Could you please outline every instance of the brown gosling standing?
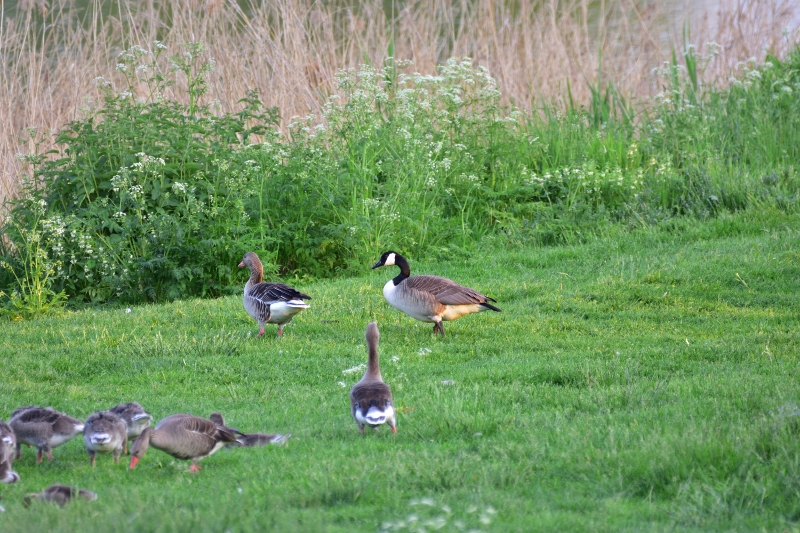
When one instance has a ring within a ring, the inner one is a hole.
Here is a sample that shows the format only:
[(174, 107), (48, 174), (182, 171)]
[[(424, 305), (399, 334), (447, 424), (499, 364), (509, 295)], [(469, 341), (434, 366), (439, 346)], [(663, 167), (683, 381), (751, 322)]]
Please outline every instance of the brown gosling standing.
[(289, 323), (296, 314), (309, 307), (303, 300), (311, 300), (310, 296), (302, 293), (287, 285), (281, 283), (263, 282), (263, 268), (259, 257), (253, 252), (247, 252), (238, 266), (240, 268), (249, 267), (251, 274), (244, 288), (244, 306), (249, 315), (258, 323), (260, 330), (257, 338), (265, 333), (265, 323), (279, 324), (278, 337), (282, 336), (284, 326)]
[(20, 480), (20, 475), (11, 469), (16, 452), (16, 437), (11, 427), (5, 422), (0, 419), (0, 482), (10, 484)]
[(396, 416), (392, 401), (392, 394), (389, 386), (383, 382), (380, 371), (378, 351), (379, 333), (376, 322), (370, 322), (366, 329), (366, 342), (368, 350), (368, 363), (366, 372), (360, 381), (353, 386), (350, 392), (351, 408), (351, 413), (363, 435), (366, 425), (377, 429), (378, 426), (388, 422), (394, 434), (396, 430)]
[(42, 455), (46, 454), (49, 461), (53, 461), (52, 449), (67, 442), (83, 431), (84, 424), (81, 420), (59, 412), (49, 407), (44, 408), (37, 406), (27, 406), (15, 410), (12, 414), (9, 423), (17, 438), (17, 460), (21, 455), (21, 444), (37, 447), (36, 465), (42, 461)]
[(148, 413), (144, 409), (138, 402), (129, 402), (119, 404), (109, 410), (118, 416), (126, 423), (127, 431), (127, 439), (123, 446), (123, 453), (127, 453), (127, 440), (134, 440), (141, 434), (144, 429), (150, 426), (153, 417)]
[(214, 412), (209, 417), (210, 420), (219, 426), (227, 428), (236, 435), (237, 442), (227, 444), (226, 447), (234, 447), (238, 446), (247, 447), (260, 447), (269, 444), (280, 445), (285, 444), (292, 434), (274, 434), (256, 433), (246, 434), (235, 428), (226, 425), (222, 414), (218, 412)]
[(445, 337), (442, 321), (454, 320), (468, 314), (489, 310), (501, 312), (499, 308), (489, 303), (495, 300), (446, 278), (428, 275), (410, 276), (410, 267), (408, 261), (401, 255), (393, 251), (386, 251), (372, 267), (374, 269), (384, 266), (397, 265), (400, 269), (400, 273), (384, 285), (383, 292), (385, 299), (391, 306), (420, 321), (434, 323), (433, 332)]
[(109, 411), (102, 411), (90, 415), (86, 421), (83, 432), (85, 446), (90, 458), (92, 467), (96, 466), (96, 453), (112, 453), (114, 462), (118, 462), (127, 441), (127, 427), (125, 422), (117, 415)]
[(90, 491), (60, 484), (55, 484), (48, 487), (41, 493), (32, 493), (23, 498), (23, 505), (26, 507), (30, 506), (32, 500), (39, 500), (49, 502), (55, 502), (61, 507), (75, 497), (82, 497), (89, 501), (93, 501), (97, 499), (97, 494)]
[(144, 456), (150, 445), (178, 459), (193, 461), (190, 467), (190, 472), (198, 472), (201, 468), (198, 461), (216, 452), (227, 443), (236, 441), (236, 435), (227, 428), (219, 426), (210, 420), (186, 414), (174, 414), (160, 421), (156, 428), (146, 428), (131, 446), (131, 457), (130, 470), (134, 469), (140, 458)]

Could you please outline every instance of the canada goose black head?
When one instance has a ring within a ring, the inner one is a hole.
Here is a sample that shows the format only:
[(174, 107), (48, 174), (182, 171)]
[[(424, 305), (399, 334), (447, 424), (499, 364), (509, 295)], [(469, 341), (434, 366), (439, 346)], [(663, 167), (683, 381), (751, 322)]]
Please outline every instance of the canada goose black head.
[(384, 266), (391, 266), (396, 264), (396, 259), (399, 254), (393, 251), (385, 251), (382, 255), (378, 261), (371, 267), (374, 269)]

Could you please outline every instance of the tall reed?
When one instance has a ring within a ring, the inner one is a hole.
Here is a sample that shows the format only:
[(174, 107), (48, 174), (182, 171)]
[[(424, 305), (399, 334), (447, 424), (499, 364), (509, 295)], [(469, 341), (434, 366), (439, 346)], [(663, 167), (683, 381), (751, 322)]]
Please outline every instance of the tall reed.
[[(26, 128), (36, 127), (40, 134), (57, 130), (102, 98), (92, 80), (98, 76), (111, 77), (119, 52), (133, 45), (148, 47), (157, 39), (176, 49), (185, 42), (205, 42), (216, 64), (205, 99), (218, 102), (220, 112), (239, 110), (238, 100), (256, 87), (267, 106), (278, 106), (286, 125), (291, 117), (319, 111), (335, 85), (335, 72), (367, 62), (380, 66), (388, 53), (413, 61), (417, 71), (430, 74), (449, 57), (472, 57), (476, 63), (489, 69), (503, 95), (523, 110), (539, 109), (543, 104), (589, 106), (600, 80), (609, 80), (625, 101), (644, 100), (660, 90), (651, 70), (668, 60), (683, 19), (651, 2), (618, 0), (602, 4), (600, 11), (588, 0), (496, 2), (492, 0), (412, 0), (385, 12), (381, 0), (364, 0), (355, 7), (305, 0), (278, 0), (240, 8), (238, 3), (212, 0), (125, 2), (108, 3), (94, 0), (82, 11), (67, 0), (22, 1), (13, 15), (0, 6), (0, 199), (16, 193), (23, 163), (14, 156), (31, 148)], [(794, 19), (789, 0), (750, 0), (723, 7), (715, 16), (696, 17), (691, 23), (690, 43), (696, 43), (698, 55), (707, 55), (706, 43), (719, 43), (714, 61), (699, 65), (700, 83), (724, 82), (737, 68), (737, 62), (755, 56), (762, 58), (765, 49), (781, 57), (798, 35), (784, 30)], [(173, 96), (179, 98), (192, 92), (178, 89)]]

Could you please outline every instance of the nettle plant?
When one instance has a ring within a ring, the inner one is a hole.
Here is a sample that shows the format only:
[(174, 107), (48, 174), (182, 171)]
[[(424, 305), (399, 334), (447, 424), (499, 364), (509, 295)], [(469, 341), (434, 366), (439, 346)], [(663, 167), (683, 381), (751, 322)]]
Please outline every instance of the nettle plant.
[[(55, 292), (65, 291), (73, 300), (96, 301), (119, 298), (131, 301), (161, 300), (193, 295), (220, 295), (239, 285), (237, 264), (246, 250), (263, 250), (256, 232), (250, 231), (251, 220), (246, 205), (258, 191), (256, 166), (242, 163), (230, 154), (259, 136), (269, 135), (277, 121), (277, 109), (265, 109), (254, 92), (243, 99), (241, 113), (215, 115), (210, 105), (199, 103), (206, 90), (205, 77), (214, 65), (205, 58), (202, 45), (186, 45), (183, 54), (163, 59), (164, 45), (156, 41), (153, 53), (136, 46), (120, 54), (116, 69), (122, 81), (122, 90), (105, 80), (98, 79), (105, 105), (57, 132), (58, 153), (25, 155), (33, 170), (22, 196), (7, 207), (18, 227), (50, 228), (48, 238), (40, 241), (44, 253), (59, 266), (51, 280)], [(164, 97), (167, 88), (174, 85), (177, 76), (185, 76), (188, 105)], [(20, 231), (6, 225), (5, 231), (17, 250), (25, 242)], [(5, 254), (16, 271), (25, 271), (24, 254)]]

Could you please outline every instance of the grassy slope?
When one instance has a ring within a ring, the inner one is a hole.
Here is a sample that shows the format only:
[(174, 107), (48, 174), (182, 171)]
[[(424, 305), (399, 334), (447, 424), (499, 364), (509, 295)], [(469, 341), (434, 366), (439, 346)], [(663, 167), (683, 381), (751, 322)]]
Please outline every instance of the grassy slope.
[[(285, 338), (251, 339), (256, 328), (237, 299), (197, 300), (123, 310), (89, 311), (23, 323), (0, 323), (0, 416), (6, 418), (15, 407), (33, 403), (52, 406), (81, 417), (121, 401), (138, 400), (159, 419), (176, 411), (205, 415), (217, 409), (241, 429), (294, 433), (288, 447), (224, 450), (204, 461), (200, 475), (189, 474), (187, 465), (151, 448), (134, 472), (102, 455), (93, 470), (79, 438), (55, 450), (55, 462), (35, 467), (30, 448), (15, 465), (22, 482), (0, 488), (7, 512), (0, 514), (3, 531), (106, 531), (110, 528), (143, 531), (249, 531), (269, 528), (338, 531), (375, 531), (388, 521), (395, 530), (413, 513), (419, 524), (442, 515), (447, 521), (442, 531), (457, 531), (456, 523), (488, 531), (580, 530), (741, 530), (797, 528), (800, 511), (800, 449), (798, 442), (800, 310), (800, 216), (749, 212), (700, 224), (686, 222), (580, 246), (490, 251), (486, 256), (437, 264), (412, 260), (412, 271), (449, 276), (497, 298), (504, 314), (486, 313), (446, 324), (447, 339), (432, 338), (430, 325), (416, 322), (387, 306), (379, 290), (395, 269), (381, 269), (353, 279), (294, 285), (314, 296), (313, 307), (287, 327)], [(373, 318), (380, 324), (383, 376), (392, 387), (400, 413), (396, 438), (387, 431), (360, 436), (349, 414), (347, 390), (360, 376), (341, 372), (366, 361), (363, 328)], [(21, 497), (57, 481), (97, 490), (100, 500), (66, 507), (37, 505), (35, 512), (21, 508)]]

